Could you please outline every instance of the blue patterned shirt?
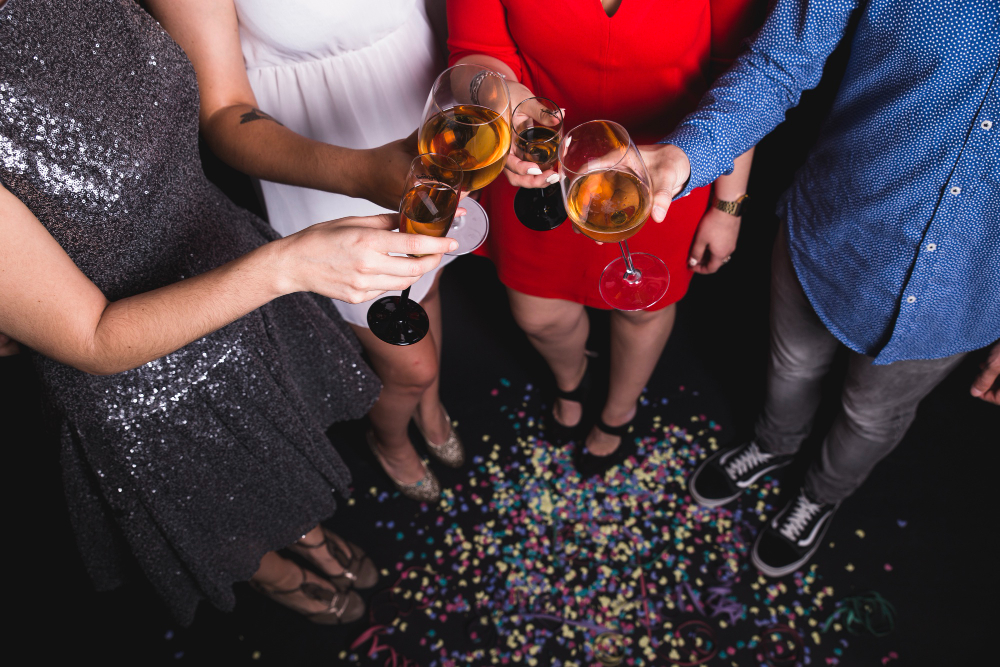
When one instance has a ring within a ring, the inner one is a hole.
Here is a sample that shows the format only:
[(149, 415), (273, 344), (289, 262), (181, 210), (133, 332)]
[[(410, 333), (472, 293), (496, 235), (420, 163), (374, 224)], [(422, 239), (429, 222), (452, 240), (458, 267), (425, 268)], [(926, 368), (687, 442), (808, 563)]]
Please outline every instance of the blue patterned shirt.
[(732, 170), (734, 158), (749, 149), (783, 120), (785, 111), (798, 103), (801, 92), (818, 84), (825, 60), (842, 38), (853, 12), (861, 12), (846, 72), (831, 112), (806, 162), (779, 203), (778, 213), (787, 223), (791, 256), (800, 282), (821, 320), (838, 339), (855, 351), (875, 357), (876, 365), (900, 360), (938, 358), (983, 347), (1000, 337), (1000, 1), (986, 0), (777, 0), (771, 15), (745, 52), (704, 97), (699, 107), (662, 141), (679, 146), (691, 160), (691, 180), (682, 195)]

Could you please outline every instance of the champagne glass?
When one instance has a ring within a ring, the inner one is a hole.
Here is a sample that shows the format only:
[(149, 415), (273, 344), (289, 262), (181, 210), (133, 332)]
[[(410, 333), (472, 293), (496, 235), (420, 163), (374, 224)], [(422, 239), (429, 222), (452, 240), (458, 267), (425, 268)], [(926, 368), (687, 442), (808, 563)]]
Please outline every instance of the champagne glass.
[[(418, 136), (419, 152), (445, 155), (453, 159), (464, 172), (463, 193), (483, 188), (495, 179), (503, 170), (511, 144), (509, 91), (502, 75), (488, 68), (470, 64), (460, 64), (447, 69), (438, 76), (429, 94)], [(452, 224), (451, 235), (460, 245), (448, 255), (464, 255), (480, 246), (485, 239), (489, 228), (488, 218), (484, 210), (472, 199), (464, 197), (459, 205), (468, 212)]]
[[(556, 166), (559, 145), (563, 130), (563, 118), (561, 110), (554, 101), (541, 97), (532, 97), (524, 100), (516, 107), (512, 115), (513, 152), (517, 158), (534, 163), (542, 172)], [(548, 231), (556, 228), (565, 221), (567, 214), (563, 206), (560, 188), (554, 184), (542, 188), (520, 188), (514, 199), (514, 211), (521, 223), (534, 231)]]
[(597, 120), (585, 123), (574, 128), (565, 135), (559, 151), (561, 186), (567, 212), (575, 227), (586, 236), (603, 243), (618, 242), (622, 256), (609, 263), (602, 273), (599, 286), (601, 296), (614, 309), (629, 311), (640, 310), (652, 306), (663, 297), (667, 290), (670, 278), (666, 265), (658, 258), (648, 253), (630, 253), (626, 240), (641, 230), (652, 208), (651, 180), (639, 152), (622, 126), (610, 121)]
[[(456, 212), (463, 182), (463, 170), (449, 157), (436, 154), (424, 154), (418, 156), (411, 162), (400, 205), (400, 233), (414, 233), (443, 238), (448, 233)], [(385, 296), (375, 301), (368, 310), (367, 319), (370, 329), (380, 340), (393, 345), (411, 345), (422, 340), (429, 330), (429, 319), (420, 304), (409, 299), (410, 287), (399, 296)]]

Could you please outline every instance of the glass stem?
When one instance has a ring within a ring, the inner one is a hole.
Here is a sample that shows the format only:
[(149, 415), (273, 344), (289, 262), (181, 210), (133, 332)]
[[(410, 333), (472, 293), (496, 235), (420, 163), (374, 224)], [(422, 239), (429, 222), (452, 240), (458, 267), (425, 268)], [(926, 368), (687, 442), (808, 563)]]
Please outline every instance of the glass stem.
[(624, 274), (625, 281), (631, 284), (638, 283), (642, 277), (640, 272), (634, 267), (629, 249), (627, 243), (627, 239), (619, 242), (621, 253), (626, 266), (626, 270)]
[(410, 288), (409, 287), (402, 291), (399, 302), (398, 307), (398, 312), (401, 314), (405, 313), (408, 309), (409, 301)]

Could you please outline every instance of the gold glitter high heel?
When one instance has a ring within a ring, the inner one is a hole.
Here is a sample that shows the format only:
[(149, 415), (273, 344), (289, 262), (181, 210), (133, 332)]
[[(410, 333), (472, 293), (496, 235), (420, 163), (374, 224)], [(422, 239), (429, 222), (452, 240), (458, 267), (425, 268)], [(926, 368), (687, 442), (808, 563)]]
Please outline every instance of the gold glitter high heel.
[(464, 449), (461, 441), (452, 424), (450, 417), (442, 405), (442, 410), (449, 425), (449, 433), (445, 442), (441, 445), (432, 443), (415, 413), (414, 420), (418, 430), (424, 438), (430, 454), (440, 462), (450, 467), (455, 468), (461, 467), (464, 463)]
[(377, 441), (373, 430), (369, 430), (366, 435), (368, 444), (376, 458), (398, 491), (403, 495), (413, 500), (421, 502), (436, 502), (440, 499), (441, 491), (440, 484), (433, 472), (429, 470), (425, 462), (421, 458), (421, 464), (425, 472), (424, 477), (416, 482), (412, 483), (404, 483), (394, 478), (386, 469), (385, 464), (378, 450)]
[(325, 549), (341, 566), (344, 571), (339, 574), (330, 574), (324, 570), (323, 574), (339, 591), (347, 591), (351, 589), (365, 589), (370, 588), (378, 582), (378, 572), (370, 558), (355, 544), (344, 539), (322, 526), (323, 540), (317, 544), (310, 544), (301, 539), (288, 548), (309, 559), (319, 567), (309, 554), (309, 550)]
[[(364, 615), (365, 603), (359, 595), (352, 591), (344, 592), (307, 581), (307, 572), (302, 566), (298, 566), (302, 576), (302, 582), (297, 588), (285, 590), (273, 589), (251, 579), (251, 586), (264, 595), (302, 615), (311, 622), (324, 625), (337, 625), (357, 621)], [(299, 593), (307, 599), (317, 601), (325, 605), (326, 609), (319, 611), (310, 611), (294, 604), (292, 600), (279, 597)]]

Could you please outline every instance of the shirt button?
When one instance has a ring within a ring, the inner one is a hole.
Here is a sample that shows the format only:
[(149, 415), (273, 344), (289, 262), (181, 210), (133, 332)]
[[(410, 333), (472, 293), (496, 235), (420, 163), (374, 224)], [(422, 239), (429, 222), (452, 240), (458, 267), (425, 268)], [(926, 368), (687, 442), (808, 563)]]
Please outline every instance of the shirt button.
[(910, 304), (915, 303), (916, 299), (916, 297), (911, 295), (906, 298), (906, 302)]
[(990, 130), (992, 127), (992, 121), (988, 120), (983, 120), (981, 123), (980, 127), (984, 130)]
[(954, 186), (949, 189), (950, 194), (955, 195), (959, 195), (961, 192), (961, 188), (957, 186)]
[(931, 252), (935, 251), (937, 247), (935, 243), (931, 243), (927, 244), (926, 249), (927, 251)]

